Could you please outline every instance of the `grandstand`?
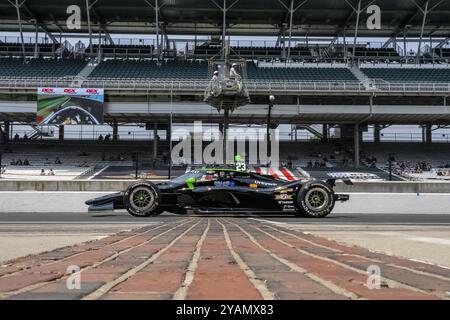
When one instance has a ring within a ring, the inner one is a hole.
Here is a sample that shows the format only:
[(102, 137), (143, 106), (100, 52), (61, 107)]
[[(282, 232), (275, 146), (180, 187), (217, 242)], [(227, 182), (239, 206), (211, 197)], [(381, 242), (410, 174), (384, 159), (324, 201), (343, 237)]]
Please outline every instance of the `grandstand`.
[(95, 79), (110, 78), (119, 79), (123, 78), (146, 79), (158, 80), (159, 79), (184, 79), (188, 80), (195, 79), (199, 79), (203, 80), (207, 78), (208, 68), (207, 63), (204, 61), (199, 62), (179, 61), (166, 61), (159, 65), (158, 66), (156, 61), (126, 60), (114, 60), (102, 61), (96, 69), (91, 73), (89, 77)]
[(74, 59), (30, 59), (25, 62), (23, 60), (16, 58), (0, 58), (0, 78), (10, 79), (15, 78), (40, 78), (44, 77), (51, 78), (72, 77), (76, 76), (84, 67), (88, 63), (84, 60)]
[[(14, 150), (14, 144), (25, 145), (25, 151), (3, 155), (3, 163), (9, 163), (13, 157), (27, 158), (38, 166), (44, 165), (46, 155), (34, 149), (40, 143), (66, 143), (63, 129), (57, 127), (46, 129), (35, 126), (35, 96), (37, 87), (73, 87), (105, 89), (105, 123), (111, 126), (112, 143), (119, 143), (118, 126), (131, 125), (148, 128), (148, 152), (143, 157), (149, 163), (167, 151), (169, 141), (155, 139), (158, 135), (169, 136), (171, 124), (188, 125), (197, 119), (218, 127), (222, 120), (222, 115), (202, 101), (213, 70), (211, 60), (220, 58), (224, 48), (230, 48), (230, 58), (241, 61), (241, 73), (252, 103), (230, 114), (231, 124), (266, 126), (269, 94), (276, 97), (270, 124), (289, 134), (281, 149), (281, 160), (302, 167), (314, 167), (324, 159), (317, 154), (327, 155), (326, 168), (333, 169), (363, 166), (367, 164), (360, 156), (362, 151), (379, 159), (384, 158), (391, 148), (380, 142), (383, 128), (399, 125), (415, 126), (423, 141), (424, 149), (417, 143), (392, 148), (401, 156), (400, 160), (414, 163), (424, 161), (436, 168), (447, 162), (450, 155), (426, 147), (433, 145), (433, 137), (450, 125), (448, 98), (450, 94), (449, 37), (448, 2), (431, 1), (432, 10), (424, 18), (425, 7), (420, 11), (412, 1), (361, 0), (361, 7), (376, 3), (382, 9), (381, 29), (368, 28), (365, 23), (367, 16), (364, 11), (358, 19), (355, 10), (358, 1), (313, 0), (301, 2), (287, 0), (238, 1), (229, 8), (220, 8), (211, 0), (164, 2), (160, 8), (153, 8), (144, 1), (130, 0), (117, 11), (113, 3), (102, 1), (92, 4), (90, 21), (82, 20), (81, 29), (74, 32), (66, 28), (66, 4), (60, 1), (46, 0), (40, 2), (28, 1), (25, 7), (16, 8), (9, 3), (0, 4), (0, 123), (3, 143)], [(100, 156), (108, 147), (102, 144), (89, 161), (95, 169), (114, 164)], [(70, 152), (45, 150), (50, 157), (64, 153), (64, 164), (75, 169), (80, 159)], [(14, 141), (18, 125), (34, 125), (28, 142)], [(298, 128), (308, 131), (314, 138), (314, 142), (296, 142)], [(373, 132), (372, 144), (360, 144), (369, 127)], [(73, 177), (85, 174), (74, 169)], [(21, 18), (17, 22), (17, 8)]]
[(361, 71), (365, 73), (369, 78), (376, 80), (381, 80), (390, 83), (406, 83), (410, 82), (423, 83), (450, 83), (450, 68), (406, 68), (408, 67), (400, 68), (362, 68)]

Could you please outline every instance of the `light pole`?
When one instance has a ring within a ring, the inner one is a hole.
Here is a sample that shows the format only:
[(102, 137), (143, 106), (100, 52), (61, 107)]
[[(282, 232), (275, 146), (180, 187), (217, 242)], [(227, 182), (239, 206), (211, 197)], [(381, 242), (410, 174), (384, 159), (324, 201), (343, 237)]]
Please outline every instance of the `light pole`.
[(275, 96), (270, 94), (269, 99), (268, 115), (267, 120), (267, 136), (266, 134), (267, 140), (267, 152), (268, 156), (271, 156), (270, 140), (270, 136), (271, 118), (271, 114), (273, 106), (274, 100), (275, 102)]

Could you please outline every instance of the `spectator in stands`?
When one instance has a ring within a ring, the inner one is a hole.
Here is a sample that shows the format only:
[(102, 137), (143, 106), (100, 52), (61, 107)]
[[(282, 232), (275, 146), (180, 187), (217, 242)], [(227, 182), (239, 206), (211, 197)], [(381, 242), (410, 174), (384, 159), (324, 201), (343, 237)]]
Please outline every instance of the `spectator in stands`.
[(47, 158), (46, 157), (44, 164), (49, 165), (47, 164), (51, 164), (51, 161)]
[(19, 135), (17, 132), (14, 137), (14, 141), (19, 141), (20, 139)]
[(29, 160), (26, 158), (25, 157), (23, 164), (23, 165), (28, 166), (30, 165)]
[(25, 132), (23, 139), (25, 141), (29, 140), (28, 139), (28, 137), (26, 133)]
[(109, 134), (107, 134), (104, 139), (104, 141), (110, 141), (111, 137), (111, 135)]
[(13, 158), (10, 163), (10, 165), (14, 166), (15, 164), (16, 166), (16, 160)]
[(98, 138), (99, 141), (103, 141), (104, 139), (103, 135), (101, 133), (100, 136)]
[(63, 163), (61, 161), (58, 156), (57, 158), (56, 156), (55, 163), (55, 164), (59, 164), (59, 165)]
[(43, 176), (47, 175), (45, 174), (45, 170), (43, 169), (41, 169), (40, 175)]
[(19, 159), (18, 161), (17, 159), (16, 165), (20, 165), (19, 166), (23, 165), (23, 163), (21, 159)]
[(55, 176), (55, 174), (53, 170), (53, 168), (51, 168), (48, 173), (48, 176)]

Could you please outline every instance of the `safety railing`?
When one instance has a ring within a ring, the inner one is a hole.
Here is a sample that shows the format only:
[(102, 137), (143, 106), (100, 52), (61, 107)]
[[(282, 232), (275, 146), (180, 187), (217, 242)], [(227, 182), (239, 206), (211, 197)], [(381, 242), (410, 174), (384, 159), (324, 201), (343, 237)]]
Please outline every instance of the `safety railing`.
[[(339, 92), (344, 93), (359, 92), (363, 93), (373, 91), (391, 93), (450, 93), (450, 83), (431, 83), (401, 82), (397, 83), (373, 80), (373, 86), (369, 87), (363, 83), (356, 81), (265, 81), (245, 80), (245, 83), (250, 93), (255, 94), (267, 92), (277, 93), (306, 92)], [(139, 90), (177, 92), (204, 92), (205, 88), (209, 85), (209, 80), (189, 79), (184, 80), (166, 79), (159, 79), (155, 78), (151, 79), (113, 78), (115, 79), (89, 79), (84, 81), (82, 87), (101, 88), (112, 91), (117, 90)], [(74, 79), (69, 77), (63, 78), (19, 78), (13, 79), (0, 77), (0, 89), (12, 89), (16, 90), (25, 89), (31, 90), (40, 87), (70, 87)]]

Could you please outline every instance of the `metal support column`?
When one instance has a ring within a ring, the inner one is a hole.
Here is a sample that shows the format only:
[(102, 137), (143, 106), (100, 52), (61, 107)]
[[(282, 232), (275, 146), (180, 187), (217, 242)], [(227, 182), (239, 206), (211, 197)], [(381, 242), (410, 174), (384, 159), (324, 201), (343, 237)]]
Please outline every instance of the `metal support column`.
[(418, 45), (417, 58), (417, 63), (420, 63), (421, 48), (423, 36), (424, 30), (425, 25), (427, 16), (429, 11), (428, 10), (429, 2), (428, 0), (425, 4), (425, 9), (423, 10), (421, 9), (423, 14), (423, 18), (422, 23), (420, 36)]
[(284, 4), (285, 3), (280, 0), (278, 0), (288, 12), (289, 14), (289, 23), (288, 50), (287, 59), (290, 60), (291, 52), (292, 33), (293, 25), (293, 16), (296, 11), (306, 3), (310, 0), (305, 0), (297, 6), (295, 8), (295, 0), (291, 0), (290, 5), (289, 7)]
[(39, 55), (38, 50), (38, 33), (39, 31), (38, 22), (36, 19), (35, 24), (35, 43), (34, 54), (35, 58), (38, 58)]
[(20, 9), (20, 7), (24, 4), (25, 0), (20, 3), (19, 4), (19, 0), (15, 0), (15, 2), (10, 1), (10, 3), (14, 6), (16, 10), (18, 23), (20, 36), (21, 40), (22, 57), (25, 63), (26, 56), (25, 53), (25, 48), (23, 31), (22, 24)]
[(64, 125), (60, 125), (59, 128), (59, 141), (62, 142), (64, 141), (64, 129), (65, 129)]
[(271, 127), (271, 118), (273, 106), (273, 101), (274, 101), (270, 96), (269, 101), (268, 111), (267, 124), (267, 131), (266, 135), (267, 141), (267, 154), (270, 158), (271, 156), (271, 137), (270, 133)]
[(425, 143), (430, 144), (432, 143), (432, 126), (431, 124), (427, 124), (425, 127)]
[(379, 143), (381, 139), (381, 129), (379, 124), (375, 124), (374, 127), (374, 143)]
[(322, 131), (322, 139), (323, 141), (327, 141), (329, 137), (329, 128), (328, 124), (323, 124)]
[(356, 65), (355, 64), (356, 47), (358, 35), (359, 28), (359, 24), (361, 11), (361, 0), (358, 1), (358, 6), (356, 11), (357, 15), (354, 38), (353, 49), (352, 66)]
[(89, 45), (91, 57), (93, 55), (93, 51), (92, 36), (92, 31), (90, 15), (90, 7), (89, 0), (86, 0), (86, 8), (87, 18), (89, 34)]
[[(165, 5), (164, 3), (160, 5), (159, 0), (155, 0), (155, 4), (154, 5), (147, 0), (143, 0), (155, 11), (155, 21), (156, 41), (157, 56), (158, 62), (159, 62), (161, 58), (161, 48), (160, 34), (160, 9)], [(162, 37), (161, 37), (162, 40), (164, 38)]]
[(8, 142), (10, 140), (11, 132), (11, 126), (9, 121), (5, 121), (4, 124), (4, 133), (3, 131), (5, 142)]
[(292, 33), (293, 23), (294, 5), (294, 0), (291, 0), (289, 13), (290, 13), (289, 33), (288, 48), (288, 52), (287, 59), (290, 60), (291, 56), (291, 49)]
[(158, 143), (158, 132), (157, 134), (158, 129), (158, 125), (155, 121), (153, 131), (153, 159), (155, 160), (157, 159)]
[(344, 55), (345, 63), (347, 63), (348, 54), (347, 49), (346, 32), (345, 28), (344, 27), (343, 36), (343, 41)]
[[(226, 0), (223, 0), (223, 10), (222, 8), (223, 13), (223, 17), (222, 36), (222, 49), (224, 49), (226, 46), (226, 20), (227, 8), (227, 4)], [(222, 59), (225, 59), (225, 50), (222, 51)]]
[(117, 141), (118, 139), (118, 125), (117, 121), (114, 121), (113, 126), (113, 132), (112, 139), (113, 141)]
[(155, 13), (156, 32), (157, 51), (158, 57), (158, 61), (160, 61), (161, 53), (161, 47), (159, 38), (160, 38), (159, 32), (160, 34), (159, 25), (159, 1), (157, 0), (155, 0), (155, 7), (154, 5)]
[(403, 40), (404, 52), (404, 56), (405, 62), (406, 64), (407, 56), (407, 47), (406, 32), (406, 28), (405, 26), (403, 33)]
[(354, 168), (359, 168), (360, 164), (360, 134), (359, 125), (357, 124), (355, 124), (354, 131)]
[[(223, 0), (223, 4), (221, 7), (215, 0), (211, 0), (222, 12), (223, 16), (222, 21), (222, 48), (225, 48), (226, 44), (226, 32), (227, 14), (228, 10), (229, 10), (241, 0), (236, 0), (229, 6), (227, 6), (227, 1)], [(226, 59), (225, 58), (226, 53), (224, 49), (222, 52), (222, 59)]]

